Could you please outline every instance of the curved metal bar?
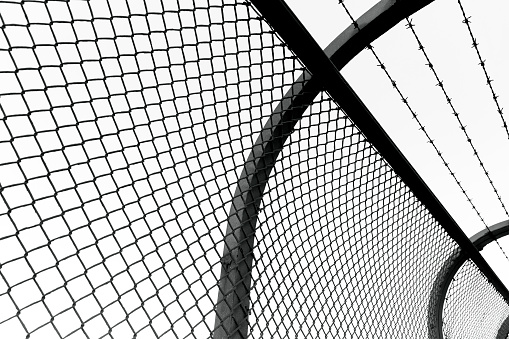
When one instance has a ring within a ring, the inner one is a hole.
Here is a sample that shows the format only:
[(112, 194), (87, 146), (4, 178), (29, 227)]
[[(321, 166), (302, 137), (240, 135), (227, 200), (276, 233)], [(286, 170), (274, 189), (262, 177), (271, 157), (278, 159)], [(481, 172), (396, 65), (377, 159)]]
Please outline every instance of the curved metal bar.
[(496, 224), (475, 234), (475, 235), (470, 238), (471, 240), (479, 251), (483, 249), (486, 245), (504, 236), (509, 235), (509, 219)]
[(497, 334), (497, 335), (496, 339), (507, 339), (507, 338), (509, 335), (509, 315), (504, 321), (501, 326)]
[(230, 211), (224, 243), (223, 256), (221, 260), (221, 273), (218, 285), (219, 289), (216, 307), (216, 318), (213, 339), (231, 338), (246, 338), (248, 330), (249, 296), (251, 285), (251, 274), (253, 258), (253, 247), (259, 208), (267, 181), (278, 156), (291, 133), (306, 109), (319, 91), (316, 81), (310, 80), (311, 76), (306, 72), (294, 84), (267, 121), (251, 151), (238, 182)]
[[(218, 285), (219, 289), (215, 312), (216, 318), (213, 339), (236, 338), (247, 338), (248, 327), (249, 293), (251, 285), (251, 272), (253, 259), (253, 247), (258, 213), (265, 186), (277, 158), (286, 140), (309, 105), (323, 88), (310, 74), (306, 73), (291, 87), (265, 125), (252, 149), (239, 180), (229, 215), (221, 264), (221, 273)], [(341, 34), (327, 47), (326, 52), (339, 70), (365, 47), (406, 17), (431, 2), (432, 0), (418, 1), (414, 0), (408, 1), (382, 0), (359, 19), (358, 26), (352, 25)]]
[(298, 47), (299, 51), (298, 56), (314, 75), (304, 74), (284, 97), (269, 119), (253, 147), (240, 177), (229, 215), (221, 267), (218, 298), (216, 305), (216, 321), (213, 333), (214, 339), (237, 338), (246, 338), (248, 334), (249, 293), (251, 286), (251, 272), (253, 259), (253, 246), (259, 209), (265, 186), (278, 156), (285, 142), (306, 109), (321, 90), (326, 89), (348, 114), (407, 184), (462, 248), (466, 248), (470, 256), (484, 272), (493, 277), (494, 285), (508, 296), (509, 294), (458, 226), (409, 164), (340, 74), (338, 70), (345, 66), (353, 57), (403, 19), (428, 5), (434, 0), (382, 0), (336, 38), (323, 53), (288, 7), (280, 0), (269, 1), (251, 0), (255, 6), (280, 34), (285, 33), (283, 38), (289, 45)]
[[(446, 261), (439, 272), (433, 286), (430, 296), (428, 311), (428, 327), (429, 339), (443, 339), (443, 324), (442, 319), (443, 309), (448, 288), (457, 272), (469, 257), (464, 251), (457, 250)], [(488, 244), (504, 236), (509, 235), (509, 220), (507, 220), (496, 224), (475, 234), (470, 239), (474, 246), (480, 251)], [(502, 325), (497, 335), (497, 339), (502, 338), (506, 339), (509, 332), (509, 316)]]
[(468, 258), (469, 257), (458, 249), (454, 251), (444, 263), (438, 274), (431, 291), (428, 309), (428, 331), (430, 339), (442, 338), (442, 321), (443, 307), (445, 300), (445, 293), (452, 280), (457, 272)]
[(415, 0), (411, 1), (405, 0), (382, 0), (371, 8), (333, 40), (324, 51), (338, 70), (341, 69), (359, 53), (365, 48), (396, 25), (402, 20), (418, 11), (434, 1), (435, 0)]

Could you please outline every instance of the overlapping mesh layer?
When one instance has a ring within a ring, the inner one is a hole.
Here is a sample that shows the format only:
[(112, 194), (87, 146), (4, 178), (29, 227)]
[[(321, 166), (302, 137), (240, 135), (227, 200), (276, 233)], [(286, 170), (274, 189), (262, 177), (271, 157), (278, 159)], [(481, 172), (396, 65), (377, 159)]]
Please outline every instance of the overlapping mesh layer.
[[(230, 1), (47, 1), (0, 2), (1, 35), (0, 40), (0, 331), (6, 338), (205, 338), (215, 330), (215, 308), (227, 220), (237, 182), (255, 140), (282, 97), (302, 73), (302, 65), (247, 3)], [(456, 245), (326, 94), (321, 93), (296, 127), (272, 173), (263, 199), (255, 245), (249, 335), (254, 338), (338, 336), (358, 338), (367, 336), (406, 337), (426, 334), (427, 299), (435, 275)]]
[(443, 328), (444, 338), (454, 339), (459, 338), (498, 338), (497, 335), (503, 323), (509, 316), (509, 305), (502, 299), (497, 291), (488, 283), (486, 278), (472, 261), (467, 260), (461, 267), (455, 275), (447, 291), (446, 297), (443, 310)]

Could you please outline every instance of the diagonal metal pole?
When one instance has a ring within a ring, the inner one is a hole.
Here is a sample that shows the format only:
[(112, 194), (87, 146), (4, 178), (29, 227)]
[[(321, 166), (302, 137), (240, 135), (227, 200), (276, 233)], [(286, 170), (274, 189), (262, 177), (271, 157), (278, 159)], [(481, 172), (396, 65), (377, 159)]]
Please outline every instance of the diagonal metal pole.
[[(469, 242), (467, 238), (409, 164), (340, 74), (338, 70), (345, 66), (351, 59), (371, 43), (406, 17), (416, 12), (434, 0), (382, 0), (369, 10), (335, 39), (323, 52), (288, 7), (281, 0), (273, 1), (252, 0), (256, 7), (313, 74), (305, 73), (291, 88), (268, 120), (253, 147), (239, 180), (229, 217), (221, 263), (218, 299), (216, 306), (216, 319), (213, 335), (213, 339), (239, 338), (248, 338), (249, 325), (248, 320), (250, 303), (249, 294), (252, 282), (253, 247), (259, 208), (265, 187), (278, 155), (288, 137), (306, 109), (321, 90), (326, 89), (381, 153), (397, 171), (404, 180), (411, 183), (410, 187), (418, 192), (423, 201), (442, 224), (451, 225), (447, 229), (449, 233), (461, 246)], [(490, 277), (490, 267), (484, 264), (484, 268)], [(494, 276), (495, 286), (499, 278)], [(509, 296), (506, 289), (504, 296)], [(402, 176), (399, 172), (408, 174)]]
[[(264, 1), (260, 0), (251, 0), (260, 12), (273, 26), (275, 30), (300, 59), (310, 72), (319, 79), (324, 88), (356, 125), (366, 138), (377, 150), (414, 194), (426, 207), (435, 219), (449, 235), (478, 267), (505, 300), (509, 302), (509, 292), (506, 287), (484, 259), (476, 248), (429, 188), (372, 115), (368, 109), (341, 75), (335, 65), (318, 45), (286, 4), (281, 0)], [(406, 1), (394, 1), (395, 5)]]
[[(251, 274), (253, 259), (253, 246), (259, 209), (265, 186), (277, 158), (285, 142), (304, 112), (323, 88), (310, 74), (305, 72), (286, 94), (265, 125), (252, 149), (239, 180), (228, 219), (220, 274), (218, 298), (215, 309), (216, 317), (213, 335), (213, 339), (244, 338), (248, 337), (248, 318), (250, 303), (249, 294), (252, 278)], [(382, 0), (359, 19), (362, 30), (352, 24), (330, 44), (326, 51), (338, 68), (342, 68), (367, 45), (411, 13), (407, 10), (403, 11), (400, 6), (394, 6), (394, 1)], [(421, 5), (411, 9), (414, 11), (421, 8), (430, 1), (415, 1)]]

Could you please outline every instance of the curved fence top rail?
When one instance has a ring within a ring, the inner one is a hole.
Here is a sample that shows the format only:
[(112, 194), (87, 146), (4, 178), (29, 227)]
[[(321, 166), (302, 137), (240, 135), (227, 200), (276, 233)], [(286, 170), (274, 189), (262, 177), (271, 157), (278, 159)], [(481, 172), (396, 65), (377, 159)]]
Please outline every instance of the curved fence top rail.
[[(271, 23), (286, 42), (308, 67), (313, 75), (320, 78), (324, 87), (349, 115), (350, 119), (355, 122), (370, 141), (376, 145), (377, 149), (391, 165), (402, 179), (431, 212), (463, 250), (467, 251), (474, 262), (493, 279), (494, 284), (507, 301), (509, 298), (509, 292), (467, 237), (400, 152), (352, 89), (345, 81), (333, 63), (320, 48), (284, 2), (276, 1), (269, 5), (255, 0), (253, 2), (261, 12)], [(415, 4), (415, 10), (422, 8)], [(431, 3), (424, 0), (422, 5)], [(373, 12), (380, 13), (377, 5), (377, 9)], [(384, 10), (386, 1), (382, 1)], [(402, 1), (389, 3), (401, 3)], [(394, 24), (403, 19), (397, 20)]]

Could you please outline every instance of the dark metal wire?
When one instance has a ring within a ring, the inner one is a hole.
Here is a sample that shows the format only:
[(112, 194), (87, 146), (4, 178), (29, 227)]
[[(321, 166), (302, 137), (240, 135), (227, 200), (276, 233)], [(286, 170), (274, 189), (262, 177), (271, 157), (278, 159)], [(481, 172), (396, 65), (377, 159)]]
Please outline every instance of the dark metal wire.
[(235, 183), (236, 172), (245, 162), (242, 154), (258, 131), (271, 105), (301, 71), (301, 66), (287, 54), (264, 23), (242, 3), (182, 4), (158, 1), (121, 3), (63, 2), (44, 3), (29, 1), (17, 4), (0, 1), (2, 27), (0, 83), (10, 85), (1, 89), (0, 189), (2, 226), (0, 263), (2, 313), (0, 331), (9, 337), (65, 337), (76, 335), (87, 337), (204, 337), (212, 331), (219, 253), (218, 247), (223, 238), (224, 212), (230, 202), (229, 186)]
[[(452, 103), (452, 98), (447, 94), (443, 82), (439, 77), (414, 28), (415, 24), (412, 23), (411, 19), (406, 18), (406, 26), (412, 33), (418, 44), (419, 49), (425, 57), (427, 62), (426, 64), (432, 72), (437, 82), (437, 86), (440, 87), (446, 99), (447, 103), (451, 108), (455, 117), (459, 124), (461, 129), (465, 135), (467, 141), (471, 147), (486, 177), (498, 199), (505, 213), (509, 216), (508, 212), (502, 199), (481, 159), (478, 152), (473, 143), (471, 138), (468, 134), (466, 127), (462, 122), (457, 111)], [(455, 174), (452, 170), (450, 165), (445, 159), (442, 152), (438, 148), (435, 142), (428, 133), (425, 127), (419, 119), (417, 114), (411, 107), (408, 101), (408, 98), (404, 96), (402, 92), (375, 51), (373, 45), (367, 46), (377, 61), (379, 67), (383, 70), (393, 87), (398, 93), (404, 103), (423, 132), (446, 168), (477, 215), (487, 230), (489, 231), (488, 225), (484, 219), (468, 194)], [(354, 26), (359, 29), (358, 25), (346, 6), (343, 0), (340, 3), (349, 17), (353, 22)], [(500, 250), (509, 263), (509, 257), (500, 244), (498, 240), (495, 240)], [(477, 49), (477, 45), (474, 40), (473, 46)], [(495, 94), (493, 99), (497, 100)], [(488, 84), (492, 83), (488, 80)]]
[[(459, 112), (457, 112), (452, 103), (452, 98), (447, 94), (444, 83), (439, 77), (436, 70), (433, 65), (428, 55), (415, 30), (415, 24), (412, 23), (411, 19), (407, 18), (406, 20), (407, 24), (407, 28), (410, 29), (413, 35), (416, 40), (418, 45), (418, 49), (422, 52), (427, 62), (426, 64), (432, 72), (434, 76), (437, 81), (437, 85), (442, 91), (445, 97), (448, 104), (452, 110), (455, 117), (460, 126), (460, 129), (463, 131), (467, 141), (471, 147), (480, 165), (483, 170), (485, 175), (505, 212), (509, 217), (509, 213), (506, 208), (499, 193), (494, 184), (479, 155), (479, 153), (475, 147), (471, 138), (467, 132), (466, 127), (461, 120)], [(498, 240), (495, 240), (496, 243), (509, 264), (509, 258), (508, 256), (500, 244)], [(487, 225), (485, 224), (486, 229), (491, 233)]]
[(488, 227), (488, 225), (473, 202), (472, 198), (468, 194), (459, 180), (456, 174), (452, 169), (450, 163), (445, 160), (443, 153), (438, 147), (436, 143), (432, 138), (426, 128), (420, 120), (417, 113), (413, 109), (410, 105), (408, 98), (409, 97), (405, 97), (401, 90), (396, 83), (388, 71), (386, 67), (375, 51), (373, 46), (369, 46), (369, 48), (372, 52), (379, 66), (384, 72), (388, 78), (393, 87), (398, 93), (402, 101), (411, 113), (413, 118), (419, 126), (419, 130), (422, 131), (440, 159), (442, 164), (446, 167), (448, 171), (472, 208), (476, 213), (479, 218), (485, 227)]
[[(425, 127), (418, 117), (418, 115), (410, 105), (408, 98), (403, 93), (388, 71), (385, 65), (380, 58), (371, 44), (366, 48), (369, 49), (376, 60), (378, 65), (384, 72), (393, 87), (397, 92), (403, 102), (411, 114), (413, 119), (416, 121), (419, 126), (419, 130), (423, 132), (426, 138), (433, 148), (443, 164), (447, 169), (450, 174), (473, 209), (485, 227), (489, 227), (473, 202), (472, 199), (464, 188), (449, 164), (445, 159), (442, 151), (439, 150), (437, 145), (430, 135)], [(358, 29), (358, 25), (343, 1), (340, 1), (340, 3), (347, 14), (354, 24)]]
[[(444, 338), (476, 337), (481, 338), (492, 335), (496, 335), (505, 319), (502, 315), (507, 307), (505, 302), (500, 303), (498, 293), (493, 290), (483, 290), (481, 281), (486, 279), (469, 260), (465, 265), (470, 268), (469, 273), (459, 272), (453, 279), (453, 285), (448, 289), (445, 298), (446, 302), (442, 311), (443, 321), (443, 332)], [(485, 226), (489, 233), (492, 233), (484, 220), (445, 159), (428, 133), (409, 104), (408, 99), (404, 96), (385, 66), (376, 53), (372, 45), (366, 47), (371, 51), (377, 61), (378, 65), (384, 72), (404, 103), (407, 107), (432, 146), (467, 199)], [(507, 211), (497, 191), (467, 133), (465, 128), (452, 104), (451, 99), (446, 92), (443, 83), (439, 78), (421, 42), (418, 37), (411, 19), (406, 18), (408, 30), (410, 29), (427, 61), (427, 65), (434, 75), (446, 99), (466, 136), (467, 140), (473, 149), (476, 156), (505, 212)], [(501, 319), (491, 323), (491, 327), (480, 330), (478, 326), (471, 326), (472, 322), (484, 321), (463, 318), (459, 319), (457, 315), (466, 309), (473, 314), (481, 314), (482, 320), (489, 316), (493, 319)], [(344, 1), (340, 1), (340, 3), (352, 21), (354, 26), (359, 30), (360, 28), (344, 3)], [(508, 262), (509, 259), (496, 237), (493, 237), (499, 248)], [(491, 307), (483, 303), (489, 297)], [(473, 46), (478, 51), (474, 38)], [(493, 92), (493, 100), (498, 99)], [(468, 25), (467, 18), (464, 22)], [(482, 61), (481, 66), (485, 69)], [(491, 82), (487, 80), (490, 87)], [(475, 287), (480, 289), (474, 291)]]
[(498, 98), (499, 96), (496, 94), (492, 83), (494, 80), (488, 73), (486, 66), (486, 59), (483, 59), (480, 52), (478, 39), (476, 39), (474, 35), (470, 24), (471, 22), (471, 16), (468, 17), (460, 0), (458, 0), (458, 4), (462, 13), (463, 19), (462, 23), (466, 25), (470, 37), (472, 42), (472, 48), (474, 48), (477, 56), (479, 60), (479, 64), (482, 69), (486, 79), (486, 84), (490, 89), (493, 101), (494, 101), (497, 111), (503, 123), (502, 127), (504, 128), (509, 139), (509, 130), (508, 125), (503, 115), (503, 109), (500, 105)]
[[(18, 3), (0, 0), (0, 268), (0, 334), (12, 338), (210, 338), (228, 325), (226, 336), (237, 337), (248, 322), (249, 337), (415, 337), (427, 335), (426, 307), (434, 279), (445, 259), (459, 247), (359, 129), (326, 92), (322, 91), (282, 135), (273, 136), (286, 139), (260, 199), (253, 202), (261, 205), (252, 253), (243, 253), (254, 258), (248, 304), (242, 318), (220, 319), (216, 327), (218, 284), (222, 267), (246, 264), (223, 258), (224, 239), (233, 236), (225, 231), (235, 208), (235, 191), (243, 170), (253, 164), (247, 157), (284, 95), (309, 74), (298, 59), (250, 3), (230, 1), (163, 1), (95, 2), (25, 1)], [(484, 282), (481, 288), (493, 289), (493, 285)], [(265, 158), (256, 159), (262, 169)], [(242, 194), (251, 190), (239, 185)], [(267, 149), (267, 159), (276, 155)], [(247, 304), (245, 298), (233, 307)]]
[[(443, 338), (496, 338), (499, 331), (505, 319), (504, 314), (508, 309), (507, 303), (502, 302), (496, 292), (482, 287), (486, 282), (486, 278), (481, 274), (476, 266), (468, 259), (461, 267), (456, 274), (447, 291), (443, 311)], [(464, 313), (466, 309), (470, 312), (468, 317), (458, 317), (458, 314)], [(479, 324), (484, 323), (484, 326), (472, 326), (472, 324)], [(487, 324), (483, 322), (487, 318), (491, 319)]]

